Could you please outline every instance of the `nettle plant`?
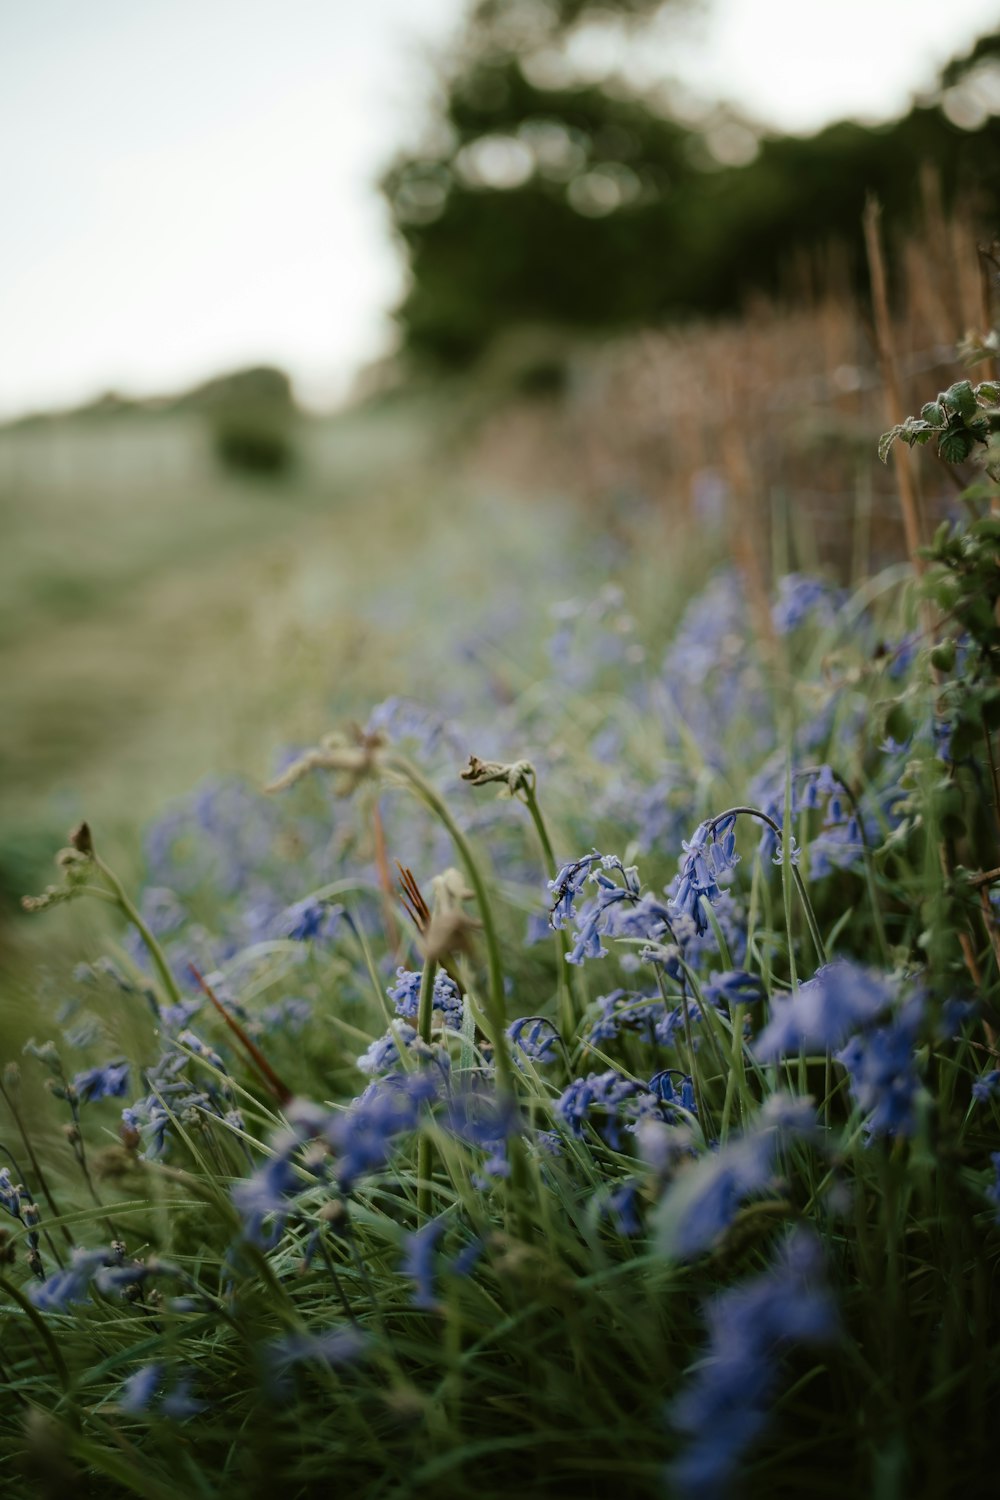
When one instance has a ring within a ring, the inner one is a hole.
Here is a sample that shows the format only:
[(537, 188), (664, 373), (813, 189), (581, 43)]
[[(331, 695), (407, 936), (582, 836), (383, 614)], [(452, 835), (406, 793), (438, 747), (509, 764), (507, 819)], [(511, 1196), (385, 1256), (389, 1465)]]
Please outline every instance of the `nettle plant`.
[(238, 782), (213, 782), (167, 812), (147, 835), (148, 887), (133, 901), (84, 824), (59, 858), (62, 877), (29, 907), (96, 899), (127, 926), (112, 956), (82, 966), (62, 992), (60, 1042), (30, 1043), (24, 1067), (46, 1074), (68, 1145), (59, 1145), (19, 1063), (9, 1060), (0, 1085), (0, 1314), (0, 1466), (9, 1494), (327, 1495), (333, 1482), (376, 1496), (737, 1495), (980, 1493), (993, 1466), (992, 1419), (1000, 1393), (995, 1263), (1000, 1247), (1000, 1066), (995, 1041), (994, 864), (989, 708), (996, 630), (974, 600), (995, 536), (978, 510), (966, 528), (939, 538), (924, 588), (952, 588), (928, 638), (891, 582), (866, 579), (852, 592), (795, 574), (777, 585), (768, 651), (756, 650), (739, 578), (725, 570), (693, 599), (660, 661), (639, 646), (619, 595), (558, 608), (552, 675), (543, 683), (472, 674), (467, 727), (405, 699), (380, 704), (365, 724), (286, 757), (267, 797)]

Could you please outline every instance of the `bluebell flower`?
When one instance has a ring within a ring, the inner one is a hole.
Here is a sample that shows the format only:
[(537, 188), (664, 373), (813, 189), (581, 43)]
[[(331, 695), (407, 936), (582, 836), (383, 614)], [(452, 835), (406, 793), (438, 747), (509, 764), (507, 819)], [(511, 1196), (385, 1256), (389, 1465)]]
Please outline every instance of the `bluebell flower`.
[(760, 977), (743, 970), (735, 970), (722, 973), (713, 973), (707, 983), (701, 987), (705, 1000), (717, 1007), (756, 1004), (765, 997), (764, 983)]
[(641, 1233), (642, 1225), (638, 1210), (638, 1184), (633, 1178), (620, 1184), (608, 1193), (602, 1205), (602, 1213), (606, 1215), (620, 1234), (626, 1237), (633, 1237)]
[(801, 573), (789, 573), (778, 579), (777, 598), (771, 609), (773, 623), (778, 635), (788, 635), (808, 624), (813, 627), (828, 628), (835, 623), (844, 598), (843, 592), (820, 579)]
[(915, 1104), (920, 1082), (916, 1067), (915, 1048), (923, 1016), (923, 998), (918, 995), (911, 999), (886, 1025), (853, 1036), (835, 1056), (848, 1072), (852, 1097), (867, 1116), (867, 1128), (870, 1135), (907, 1135), (913, 1132)]
[(687, 1438), (686, 1445), (669, 1471), (673, 1489), (692, 1500), (731, 1500), (745, 1454), (767, 1425), (768, 1412), (779, 1377), (781, 1356), (789, 1346), (830, 1342), (838, 1330), (835, 1306), (823, 1278), (822, 1256), (816, 1239), (803, 1229), (790, 1234), (771, 1268), (752, 1280), (719, 1293), (707, 1306), (708, 1350), (692, 1371), (687, 1385), (671, 1406), (672, 1425)]
[(972, 1096), (978, 1103), (988, 1103), (1000, 1090), (1000, 1070), (994, 1069), (976, 1079), (972, 1085)]
[(995, 1178), (994, 1182), (986, 1187), (986, 1196), (996, 1207), (997, 1211), (995, 1216), (996, 1222), (1000, 1225), (1000, 1152), (995, 1152), (991, 1154), (991, 1163), (994, 1170)]
[(445, 1227), (443, 1218), (430, 1219), (417, 1230), (404, 1236), (404, 1252), (401, 1273), (413, 1281), (414, 1289), (411, 1298), (413, 1305), (424, 1310), (435, 1310), (439, 1305), (435, 1290), (434, 1268), (436, 1247)]
[(649, 1091), (611, 1069), (601, 1074), (590, 1073), (587, 1077), (574, 1080), (563, 1092), (554, 1105), (554, 1111), (575, 1137), (584, 1138), (586, 1124), (590, 1124), (614, 1151), (621, 1149), (623, 1129), (631, 1128), (639, 1116), (644, 1098), (655, 1106), (657, 1102)]
[(735, 849), (735, 815), (717, 822), (709, 820), (698, 826), (690, 841), (682, 841), (684, 855), (680, 862), (679, 876), (668, 901), (668, 907), (672, 916), (690, 918), (698, 935), (708, 931), (709, 923), (702, 904), (704, 899), (714, 906), (722, 894), (719, 880), (734, 868), (740, 859)]
[[(575, 917), (577, 924), (572, 950), (566, 955), (568, 963), (579, 965), (589, 959), (605, 956), (607, 952), (601, 942), (601, 934), (613, 933), (617, 908), (623, 903), (633, 906), (640, 902), (640, 889), (637, 868), (626, 868), (616, 856), (595, 854), (571, 867), (567, 865), (550, 887), (558, 892), (551, 918), (553, 927), (562, 927), (569, 916)], [(575, 899), (585, 882), (597, 885), (596, 894), (577, 911), (569, 894)], [(576, 871), (574, 875), (562, 878), (566, 870)], [(613, 873), (622, 877), (620, 882), (612, 878)], [(581, 869), (586, 862), (586, 871)]]
[(290, 1372), (301, 1364), (320, 1364), (332, 1369), (355, 1362), (369, 1346), (370, 1338), (359, 1328), (352, 1325), (340, 1325), (318, 1332), (306, 1331), (289, 1333), (269, 1341), (263, 1345), (260, 1352), (270, 1394), (276, 1399), (287, 1399), (291, 1393)]
[(515, 1061), (518, 1051), (535, 1062), (546, 1063), (555, 1061), (557, 1044), (560, 1040), (560, 1033), (552, 1022), (541, 1016), (521, 1017), (509, 1026), (506, 1034), (514, 1049)]
[(323, 1134), (337, 1154), (335, 1174), (344, 1191), (349, 1191), (358, 1178), (385, 1165), (400, 1135), (416, 1128), (421, 1107), (437, 1094), (437, 1080), (429, 1070), (404, 1076), (396, 1074), (374, 1081), (348, 1109), (334, 1116)]
[[(433, 991), (433, 1010), (441, 1014), (447, 1027), (457, 1030), (461, 1028), (463, 1011), (462, 998), (455, 983), (445, 971), (439, 969), (435, 975)], [(397, 1013), (410, 1020), (416, 1020), (419, 1012), (419, 997), (423, 974), (398, 967), (396, 984), (388, 988), (389, 998), (393, 1000)]]
[(772, 1187), (777, 1152), (794, 1139), (809, 1138), (815, 1130), (815, 1113), (812, 1101), (778, 1093), (768, 1099), (747, 1131), (696, 1163), (677, 1177), (656, 1211), (659, 1244), (665, 1254), (687, 1260), (709, 1249), (731, 1224), (745, 1199)]
[(772, 996), (770, 1020), (756, 1039), (754, 1050), (759, 1060), (770, 1061), (798, 1052), (799, 1048), (827, 1050), (840, 1046), (851, 1031), (874, 1020), (892, 1004), (898, 986), (884, 976), (848, 960), (837, 960), (820, 968), (812, 978), (787, 997)]
[(575, 901), (583, 889), (592, 866), (600, 861), (600, 856), (596, 850), (590, 854), (563, 865), (558, 872), (554, 880), (548, 882), (548, 888), (554, 897), (549, 916), (549, 926), (557, 930), (563, 928), (575, 916)]
[(99, 1268), (116, 1262), (117, 1256), (105, 1249), (88, 1250), (77, 1248), (72, 1251), (70, 1266), (55, 1272), (43, 1282), (30, 1288), (28, 1294), (35, 1307), (41, 1311), (65, 1311), (70, 1304), (87, 1301), (92, 1280)]
[[(290, 1207), (290, 1201), (304, 1186), (301, 1178), (292, 1166), (286, 1154), (278, 1152), (248, 1178), (234, 1185), (231, 1191), (232, 1200), (243, 1221), (246, 1240), (262, 1248), (272, 1248), (280, 1236)], [(269, 1232), (264, 1231), (265, 1220), (273, 1217), (274, 1221)], [(288, 1148), (298, 1144), (293, 1137), (288, 1143)]]
[(335, 928), (337, 919), (343, 912), (343, 907), (312, 897), (308, 897), (287, 908), (278, 920), (280, 934), (293, 940), (305, 942), (319, 938), (328, 938)]
[(161, 1382), (163, 1371), (163, 1365), (155, 1361), (140, 1367), (124, 1382), (117, 1402), (122, 1410), (130, 1415), (135, 1415), (147, 1409)]

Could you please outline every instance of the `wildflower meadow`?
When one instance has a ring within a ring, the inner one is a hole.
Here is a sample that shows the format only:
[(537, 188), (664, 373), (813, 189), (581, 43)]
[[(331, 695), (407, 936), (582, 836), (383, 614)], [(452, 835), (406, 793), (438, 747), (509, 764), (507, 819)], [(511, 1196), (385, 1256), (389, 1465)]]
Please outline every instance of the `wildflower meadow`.
[[(531, 635), (546, 637), (544, 667), (465, 635), (424, 696), (392, 696), (249, 778), (207, 779), (144, 830), (142, 887), (129, 889), (104, 851), (101, 826), (75, 826), (50, 887), (24, 901), (35, 923), (58, 929), (69, 903), (110, 917), (108, 948), (37, 1008), (37, 1034), (0, 1077), (0, 1489), (11, 1496), (274, 1497), (735, 1496), (971, 1497), (993, 1493), (1000, 1334), (1000, 972), (998, 791), (1000, 524), (995, 449), (1000, 389), (973, 367), (884, 437), (905, 505), (911, 449), (928, 448), (956, 478), (951, 517), (905, 561), (844, 583), (793, 571), (764, 590), (720, 550), (664, 631), (613, 581), (572, 599), (523, 602)], [(969, 358), (996, 357), (993, 334)]]

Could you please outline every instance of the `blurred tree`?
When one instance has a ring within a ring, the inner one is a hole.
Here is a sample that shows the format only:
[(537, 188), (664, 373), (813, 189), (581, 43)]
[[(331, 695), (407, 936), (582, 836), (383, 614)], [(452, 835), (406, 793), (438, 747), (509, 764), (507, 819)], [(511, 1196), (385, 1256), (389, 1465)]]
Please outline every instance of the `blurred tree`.
[(917, 208), (919, 169), (924, 161), (937, 163), (947, 197), (975, 189), (987, 219), (1000, 207), (1000, 35), (989, 38), (945, 73), (941, 95), (890, 126), (872, 129), (845, 121), (808, 138), (769, 137), (720, 107), (694, 125), (672, 115), (670, 91), (644, 95), (624, 72), (584, 82), (578, 69), (582, 43), (611, 53), (623, 39), (634, 48), (686, 0), (479, 0), (444, 75), (431, 129), (423, 148), (403, 151), (381, 182), (412, 273), (409, 289), (397, 314), (405, 346), (412, 354), (459, 366), (480, 354), (502, 329), (525, 322), (604, 330), (735, 308), (753, 289), (774, 290), (795, 254), (839, 238), (860, 246), (860, 215), (867, 190), (876, 190), (897, 222)]

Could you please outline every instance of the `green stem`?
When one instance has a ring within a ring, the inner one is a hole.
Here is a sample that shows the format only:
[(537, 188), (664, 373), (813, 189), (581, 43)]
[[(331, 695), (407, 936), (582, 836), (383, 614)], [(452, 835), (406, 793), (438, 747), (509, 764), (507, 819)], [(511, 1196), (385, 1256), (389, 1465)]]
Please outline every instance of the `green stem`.
[(398, 754), (387, 758), (386, 765), (397, 772), (409, 782), (417, 795), (439, 819), (448, 831), (456, 847), (477, 901), (487, 955), (488, 987), (487, 1019), (492, 1033), (491, 1040), (498, 1081), (502, 1091), (508, 1094), (513, 1092), (513, 1070), (505, 1034), (506, 1010), (503, 971), (499, 942), (485, 885), (467, 839), (436, 790), (408, 760)]
[(128, 895), (118, 876), (95, 854), (93, 862), (111, 888), (115, 899), (126, 918), (137, 930), (147, 949), (169, 999), (174, 1006), (183, 1003), (180, 991), (160, 946)]
[[(578, 1022), (586, 1008), (586, 993), (573, 995), (577, 984), (582, 988), (583, 974), (574, 975), (574, 982), (570, 981), (567, 970), (567, 959), (570, 949), (568, 935), (562, 928), (554, 932), (554, 944), (556, 952), (561, 1024), (567, 1040), (575, 1034)], [(525, 784), (523, 788), (524, 799), (538, 836), (542, 849), (549, 880), (555, 880), (558, 868), (549, 836), (536, 799), (534, 788)]]
[[(422, 1219), (429, 1217), (431, 1210), (431, 1178), (433, 1167), (432, 1142), (425, 1126), (418, 1137), (418, 1210)], [(426, 958), (422, 972), (418, 1010), (418, 1030), (421, 1041), (429, 1046), (431, 1042), (434, 985), (437, 965), (433, 959)]]

